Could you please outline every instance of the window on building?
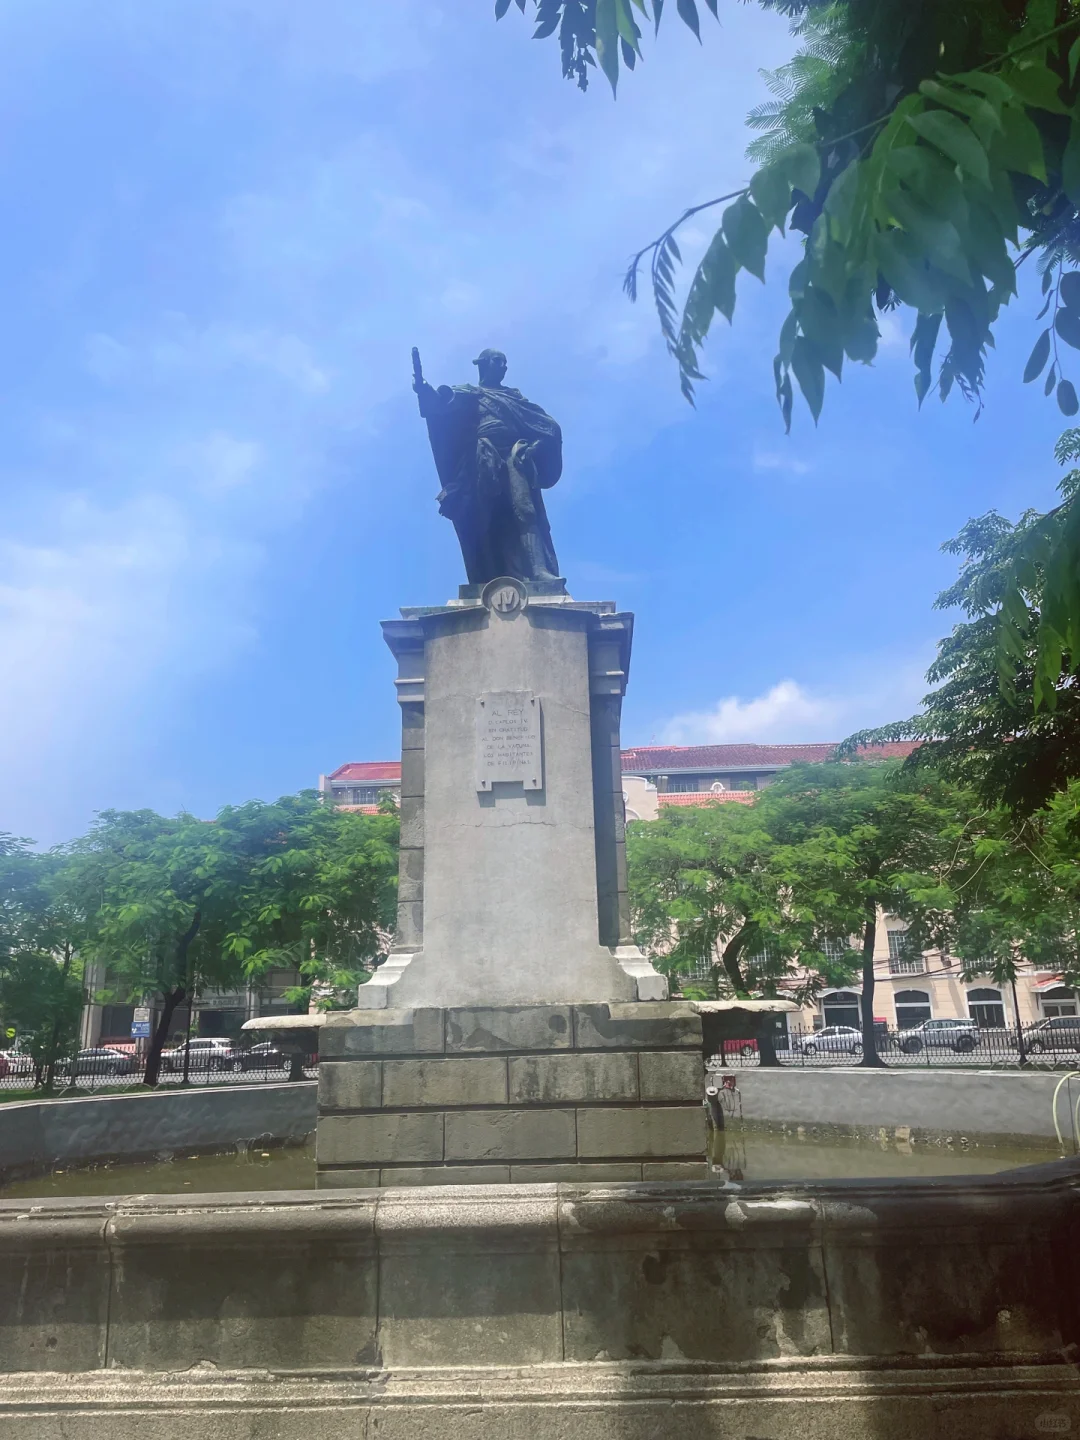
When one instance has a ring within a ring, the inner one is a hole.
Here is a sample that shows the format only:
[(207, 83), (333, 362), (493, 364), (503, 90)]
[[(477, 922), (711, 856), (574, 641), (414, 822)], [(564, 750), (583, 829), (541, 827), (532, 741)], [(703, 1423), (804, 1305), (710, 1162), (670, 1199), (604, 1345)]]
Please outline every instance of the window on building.
[(377, 803), (381, 792), (378, 787), (367, 787), (354, 790), (355, 799), (353, 803), (360, 804), (373, 804)]
[(903, 990), (896, 992), (894, 997), (896, 1013), (896, 1021), (898, 1029), (904, 1029), (916, 1026), (931, 1018), (932, 1013), (929, 993), (921, 990)]
[(129, 1005), (110, 1004), (102, 1006), (102, 1011), (100, 1035), (102, 1039), (129, 1039), (134, 1012), (133, 1007)]
[(670, 777), (668, 788), (671, 793), (697, 792), (701, 787), (700, 777), (696, 776), (678, 775)]
[(843, 1025), (859, 1028), (861, 1024), (860, 998), (857, 993), (850, 991), (838, 991), (822, 996), (822, 1008), (826, 1026)]
[(889, 972), (893, 975), (911, 975), (925, 973), (925, 964), (922, 955), (915, 951), (907, 931), (898, 929), (889, 929), (887, 933), (889, 949)]
[(732, 781), (731, 789), (742, 791), (752, 791), (758, 789), (755, 777), (742, 777)]
[(1050, 1018), (1065, 1016), (1076, 1016), (1078, 1012), (1077, 997), (1075, 992), (1063, 986), (1057, 986), (1041, 993), (1039, 1000), (1042, 1013), (1045, 1017)]
[(821, 943), (821, 950), (830, 960), (839, 961), (845, 959), (853, 947), (850, 939), (825, 938)]
[(988, 987), (981, 987), (967, 991), (967, 995), (970, 1018), (983, 1028), (1004, 1028), (1006, 1022), (1003, 1000), (1000, 990)]

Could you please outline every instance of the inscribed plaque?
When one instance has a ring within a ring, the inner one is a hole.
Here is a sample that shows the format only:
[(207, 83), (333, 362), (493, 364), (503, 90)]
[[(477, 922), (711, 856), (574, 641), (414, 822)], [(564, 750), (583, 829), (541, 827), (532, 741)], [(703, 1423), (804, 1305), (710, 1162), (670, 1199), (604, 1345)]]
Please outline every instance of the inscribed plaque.
[(528, 691), (503, 691), (484, 694), (477, 701), (477, 790), (489, 791), (495, 782), (520, 782), (529, 791), (543, 788), (543, 763), (541, 742), (540, 705), (538, 698)]

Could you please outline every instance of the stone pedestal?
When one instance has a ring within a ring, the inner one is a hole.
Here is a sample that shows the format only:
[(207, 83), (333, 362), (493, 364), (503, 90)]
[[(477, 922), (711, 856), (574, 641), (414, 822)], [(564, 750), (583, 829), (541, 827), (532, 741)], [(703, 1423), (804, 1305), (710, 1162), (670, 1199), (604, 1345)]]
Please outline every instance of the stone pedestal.
[(406, 610), (382, 629), (399, 666), (397, 687), (402, 716), (401, 846), (397, 929), (391, 955), (359, 993), (360, 1010), (331, 1018), (321, 1032), (318, 1143), (320, 1184), (344, 1185), (526, 1180), (680, 1178), (705, 1172), (700, 1019), (686, 1006), (667, 1003), (667, 984), (631, 940), (627, 894), (619, 715), (629, 667), (633, 618), (606, 602), (576, 603), (563, 594), (502, 579), (441, 608)]
[(687, 1005), (668, 1001), (610, 1004), (360, 1011), (329, 1017), (321, 1032), (317, 1155), (320, 1186), (635, 1180), (706, 1178), (700, 1018)]

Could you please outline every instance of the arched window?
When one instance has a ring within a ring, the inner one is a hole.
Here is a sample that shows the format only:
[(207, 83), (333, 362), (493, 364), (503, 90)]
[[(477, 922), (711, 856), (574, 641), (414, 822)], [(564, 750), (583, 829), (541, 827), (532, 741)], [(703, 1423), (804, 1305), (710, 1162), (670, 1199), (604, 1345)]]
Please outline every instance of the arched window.
[(1001, 992), (995, 988), (982, 987), (969, 990), (967, 995), (970, 1017), (980, 1026), (986, 1028), (1005, 1028), (1005, 1015)]
[(918, 1025), (931, 1018), (932, 1013), (929, 993), (922, 990), (902, 990), (895, 993), (896, 1024), (898, 1029), (907, 1029)]
[(1059, 984), (1041, 992), (1039, 998), (1042, 1014), (1048, 1018), (1063, 1016), (1075, 1016), (1078, 1012), (1076, 992)]
[(826, 1026), (843, 1025), (859, 1028), (861, 1024), (860, 999), (857, 993), (850, 991), (836, 991), (822, 996), (823, 1013)]

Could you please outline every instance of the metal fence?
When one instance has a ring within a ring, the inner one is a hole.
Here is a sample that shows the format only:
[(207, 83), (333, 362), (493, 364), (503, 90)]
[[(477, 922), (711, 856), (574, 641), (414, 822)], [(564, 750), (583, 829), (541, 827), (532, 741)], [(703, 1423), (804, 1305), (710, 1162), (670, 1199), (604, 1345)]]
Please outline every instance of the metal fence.
[[(161, 1087), (194, 1086), (312, 1079), (317, 1076), (318, 1055), (269, 1041), (250, 1044), (222, 1039), (206, 1042), (195, 1038), (185, 1056), (186, 1042), (168, 1047), (162, 1054), (158, 1082)], [(57, 1061), (53, 1068), (53, 1093), (132, 1089), (143, 1084), (146, 1066), (145, 1048), (134, 1043), (96, 1046)], [(46, 1076), (31, 1056), (17, 1049), (0, 1052), (0, 1090), (33, 1094), (44, 1088)]]
[[(914, 1067), (971, 1066), (978, 1068), (1016, 1067), (1080, 1069), (1080, 1018), (1074, 1025), (1047, 1030), (1045, 1024), (1020, 1027), (983, 1027), (967, 1021), (940, 1022), (932, 1028), (898, 1030), (880, 1023), (874, 1027), (878, 1054), (890, 1066)], [(813, 1068), (858, 1064), (863, 1058), (862, 1035), (852, 1027), (829, 1026), (815, 1030), (791, 1027), (772, 1036), (780, 1065)], [(725, 1039), (721, 1051), (708, 1059), (709, 1069), (756, 1066), (761, 1063), (757, 1038)]]

